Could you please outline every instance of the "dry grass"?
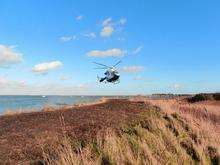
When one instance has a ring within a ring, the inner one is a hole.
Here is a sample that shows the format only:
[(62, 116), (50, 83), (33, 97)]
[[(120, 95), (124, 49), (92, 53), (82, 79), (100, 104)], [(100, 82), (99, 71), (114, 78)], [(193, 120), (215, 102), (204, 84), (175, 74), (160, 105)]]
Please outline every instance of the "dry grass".
[(53, 165), (68, 164), (76, 165), (111, 164), (121, 165), (134, 164), (218, 164), (219, 158), (219, 119), (219, 106), (212, 104), (190, 104), (177, 100), (147, 100), (145, 98), (130, 100), (113, 100), (106, 102), (100, 104), (70, 107), (65, 108), (59, 111), (48, 111), (12, 116), (0, 117), (0, 123), (1, 127), (0, 132), (0, 153), (2, 162), (13, 162), (15, 164), (34, 163), (44, 163)]
[[(37, 112), (40, 110), (36, 108), (34, 108), (30, 109), (32, 108), (27, 109), (19, 108), (17, 109), (6, 109), (3, 113), (2, 115), (17, 115), (25, 113)], [(55, 106), (45, 105), (42, 109), (42, 111), (54, 111), (58, 109), (58, 108), (53, 107)]]
[[(177, 113), (192, 127), (195, 132), (199, 132), (206, 145), (211, 145), (220, 146), (220, 138), (219, 140), (220, 134), (220, 103), (218, 102), (202, 102), (194, 104), (192, 104), (176, 99), (172, 99), (170, 100), (150, 100), (150, 102), (154, 105), (159, 107), (165, 112), (169, 114)], [(219, 146), (217, 150), (220, 150)]]
[(12, 115), (16, 115), (20, 114), (25, 113), (35, 112), (39, 110), (35, 109), (30, 109), (26, 110), (21, 108), (19, 109), (13, 110), (9, 109), (5, 110), (3, 114), (4, 115), (8, 116), (7, 115), (9, 116)]
[[(149, 105), (141, 103), (134, 103), (127, 100), (121, 99), (112, 99), (104, 103), (99, 104), (76, 107), (66, 109), (62, 109), (54, 111), (43, 111), (27, 113), (23, 113), (15, 115), (6, 115), (0, 116), (0, 164), (4, 164), (9, 162), (13, 162), (10, 164), (16, 164), (19, 162), (42, 159), (42, 153), (39, 148), (40, 144), (48, 146), (52, 140), (54, 134), (62, 134), (64, 129), (69, 138), (73, 139), (73, 138), (90, 140), (95, 138), (98, 132), (103, 131), (103, 132), (108, 128), (117, 128), (120, 123), (124, 121), (130, 121), (138, 116), (139, 113), (143, 111), (148, 109)], [(65, 124), (62, 124), (60, 117), (61, 114), (65, 120)]]
[[(44, 160), (49, 164), (80, 164), (115, 164), (119, 165), (132, 164), (180, 164), (192, 164), (196, 163), (205, 164), (216, 163), (218, 160), (218, 152), (215, 146), (211, 146), (204, 143), (203, 138), (199, 133), (193, 131), (191, 127), (177, 114), (168, 115), (160, 111), (154, 107), (147, 112), (141, 113), (137, 120), (123, 124), (118, 131), (110, 129), (108, 129), (104, 135), (99, 135), (93, 141), (85, 142), (80, 141), (79, 139), (75, 140), (70, 139), (65, 136), (58, 140), (58, 146), (54, 148), (52, 154), (44, 152)], [(211, 150), (211, 152), (207, 151)]]

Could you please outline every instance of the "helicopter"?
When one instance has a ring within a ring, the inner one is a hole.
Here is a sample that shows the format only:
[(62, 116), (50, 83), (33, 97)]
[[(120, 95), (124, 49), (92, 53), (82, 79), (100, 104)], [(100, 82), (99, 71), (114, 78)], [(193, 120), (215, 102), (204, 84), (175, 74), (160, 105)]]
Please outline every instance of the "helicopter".
[(103, 67), (93, 68), (96, 69), (106, 69), (106, 72), (104, 73), (105, 75), (105, 77), (101, 78), (97, 76), (98, 77), (98, 81), (101, 83), (102, 82), (109, 83), (113, 83), (115, 84), (120, 82), (120, 76), (118, 72), (115, 67), (120, 63), (122, 62), (120, 61), (117, 62), (117, 63), (112, 66), (107, 66), (107, 65), (95, 62), (92, 62), (100, 66), (101, 66)]

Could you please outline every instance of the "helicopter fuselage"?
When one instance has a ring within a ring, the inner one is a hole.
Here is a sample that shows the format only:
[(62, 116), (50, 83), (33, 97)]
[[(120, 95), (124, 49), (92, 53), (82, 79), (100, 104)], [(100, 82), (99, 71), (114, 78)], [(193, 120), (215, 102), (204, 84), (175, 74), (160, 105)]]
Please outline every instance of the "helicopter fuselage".
[(105, 76), (106, 77), (100, 78), (97, 76), (98, 77), (98, 81), (100, 82), (104, 82), (107, 83), (105, 82), (114, 83), (118, 83), (120, 82), (119, 77), (120, 79), (120, 76), (118, 72), (115, 67), (120, 63), (122, 62), (120, 61), (118, 61), (115, 65), (111, 66), (108, 66), (100, 63), (94, 62), (96, 64), (101, 66), (103, 67), (95, 68), (96, 69), (107, 69), (105, 73), (104, 72)]
[(108, 69), (104, 74), (106, 75), (105, 80), (108, 82), (114, 82), (118, 81), (120, 76), (118, 72), (116, 71), (118, 70), (112, 69)]
[(107, 82), (116, 82), (118, 80), (120, 76), (118, 75), (113, 75), (115, 76), (109, 79), (106, 79)]

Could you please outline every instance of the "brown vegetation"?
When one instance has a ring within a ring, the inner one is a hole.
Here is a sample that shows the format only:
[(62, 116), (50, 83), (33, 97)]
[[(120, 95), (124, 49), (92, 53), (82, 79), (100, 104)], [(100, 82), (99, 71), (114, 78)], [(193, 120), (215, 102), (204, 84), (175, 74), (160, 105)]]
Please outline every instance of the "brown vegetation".
[(207, 105), (204, 113), (204, 105), (193, 105), (177, 100), (149, 100), (144, 99), (124, 100), (109, 100), (105, 102), (97, 104), (82, 106), (67, 107), (60, 110), (52, 111), (34, 112), (22, 114), (8, 115), (0, 117), (0, 164), (5, 163), (13, 164), (17, 163), (30, 164), (28, 163), (67, 164), (166, 164), (175, 164), (179, 163), (186, 164), (198, 163), (205, 164), (218, 164), (219, 156), (219, 112), (217, 105)]
[(188, 102), (193, 103), (197, 102), (210, 100), (212, 101), (216, 100), (214, 101), (220, 101), (220, 93), (208, 93), (210, 94), (204, 93), (200, 93), (202, 94), (196, 94), (196, 95), (192, 97), (188, 97), (187, 100)]
[(125, 100), (112, 100), (102, 104), (100, 104), (75, 107), (65, 108), (61, 110), (24, 113), (11, 115), (7, 115), (0, 117), (0, 161), (16, 161), (36, 159), (41, 159), (41, 153), (40, 143), (46, 144), (46, 143), (50, 142), (54, 134), (61, 135), (64, 133), (69, 137), (73, 138), (77, 138), (85, 140), (88, 140), (96, 137), (97, 133), (105, 130), (110, 127), (111, 128), (117, 127), (119, 123), (122, 123), (123, 121), (133, 119), (138, 113), (147, 108), (147, 105), (139, 103), (130, 103)]

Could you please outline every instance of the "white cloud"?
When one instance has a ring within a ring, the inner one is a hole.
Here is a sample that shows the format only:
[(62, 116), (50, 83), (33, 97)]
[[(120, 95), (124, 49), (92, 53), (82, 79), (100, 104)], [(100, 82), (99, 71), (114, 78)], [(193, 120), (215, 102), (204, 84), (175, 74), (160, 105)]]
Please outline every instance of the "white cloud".
[(110, 17), (108, 18), (106, 18), (102, 23), (103, 28), (102, 29), (100, 33), (100, 36), (103, 37), (110, 37), (114, 31), (113, 25), (115, 24), (112, 22), (112, 18)]
[(83, 15), (78, 15), (76, 18), (77, 21), (79, 21), (83, 19)]
[(127, 21), (127, 19), (126, 18), (122, 18), (117, 22), (112, 21), (112, 18), (110, 17), (108, 18), (106, 18), (102, 23), (103, 28), (102, 29), (100, 33), (100, 36), (103, 37), (110, 37), (115, 30), (117, 32), (121, 31), (122, 27)]
[(120, 70), (121, 72), (130, 73), (136, 73), (140, 72), (144, 70), (144, 67), (140, 66), (124, 66), (126, 67), (122, 67)]
[(87, 83), (82, 83), (77, 85), (76, 84), (76, 88), (85, 90), (89, 88), (90, 86), (91, 88), (91, 85)]
[(93, 91), (92, 88), (93, 88), (93, 84), (89, 83), (69, 84), (53, 83), (48, 82), (40, 83), (42, 82), (26, 83), (25, 81), (19, 80), (10, 80), (0, 76), (0, 82), (1, 94), (4, 95), (13, 95), (17, 94), (30, 95), (74, 95), (78, 94), (79, 95), (83, 94), (84, 95), (88, 94), (88, 91)]
[(0, 87), (2, 88), (6, 88), (6, 87), (10, 88), (15, 87), (23, 87), (27, 85), (25, 81), (23, 80), (10, 80), (5, 76), (0, 76)]
[(73, 40), (77, 39), (76, 38), (76, 36), (62, 36), (61, 38), (60, 36), (60, 41), (63, 42), (67, 42)]
[(107, 26), (103, 27), (103, 28), (100, 33), (100, 36), (103, 37), (110, 37), (114, 31), (114, 28), (111, 26)]
[(123, 25), (127, 22), (127, 19), (125, 18), (121, 18), (119, 21), (120, 24)]
[(62, 65), (62, 62), (58, 61), (51, 61), (53, 62), (48, 62), (42, 63), (35, 65), (32, 69), (33, 72), (43, 74), (47, 73), (48, 71), (56, 69), (62, 67), (63, 63)]
[(112, 20), (112, 18), (110, 17), (106, 19), (102, 22), (102, 26), (109, 26)]
[(103, 50), (105, 51), (97, 50), (93, 50), (87, 53), (87, 56), (92, 57), (121, 57), (125, 55), (126, 53), (126, 51), (116, 48), (112, 48), (114, 49)]
[(134, 51), (133, 49), (132, 54), (138, 54), (143, 48), (143, 46), (141, 46), (137, 47)]
[(177, 90), (181, 89), (182, 87), (182, 85), (178, 84), (173, 84), (169, 86), (171, 87), (170, 88)]
[(109, 17), (107, 18), (102, 22), (102, 26), (105, 26), (103, 27), (108, 26), (112, 26), (121, 25), (125, 25), (127, 21), (127, 19), (126, 18), (122, 18), (118, 20), (120, 21), (114, 22), (111, 17)]
[(60, 80), (64, 81), (67, 80), (71, 79), (71, 77), (66, 75), (61, 75), (60, 78)]
[(4, 77), (0, 77), (0, 85), (3, 85), (8, 84), (8, 80)]
[(96, 34), (93, 32), (89, 33), (84, 34), (85, 37), (92, 38), (96, 38)]
[(0, 45), (0, 67), (7, 67), (9, 65), (19, 63), (23, 61), (23, 56), (22, 54), (17, 52), (13, 50), (14, 46), (10, 46)]

